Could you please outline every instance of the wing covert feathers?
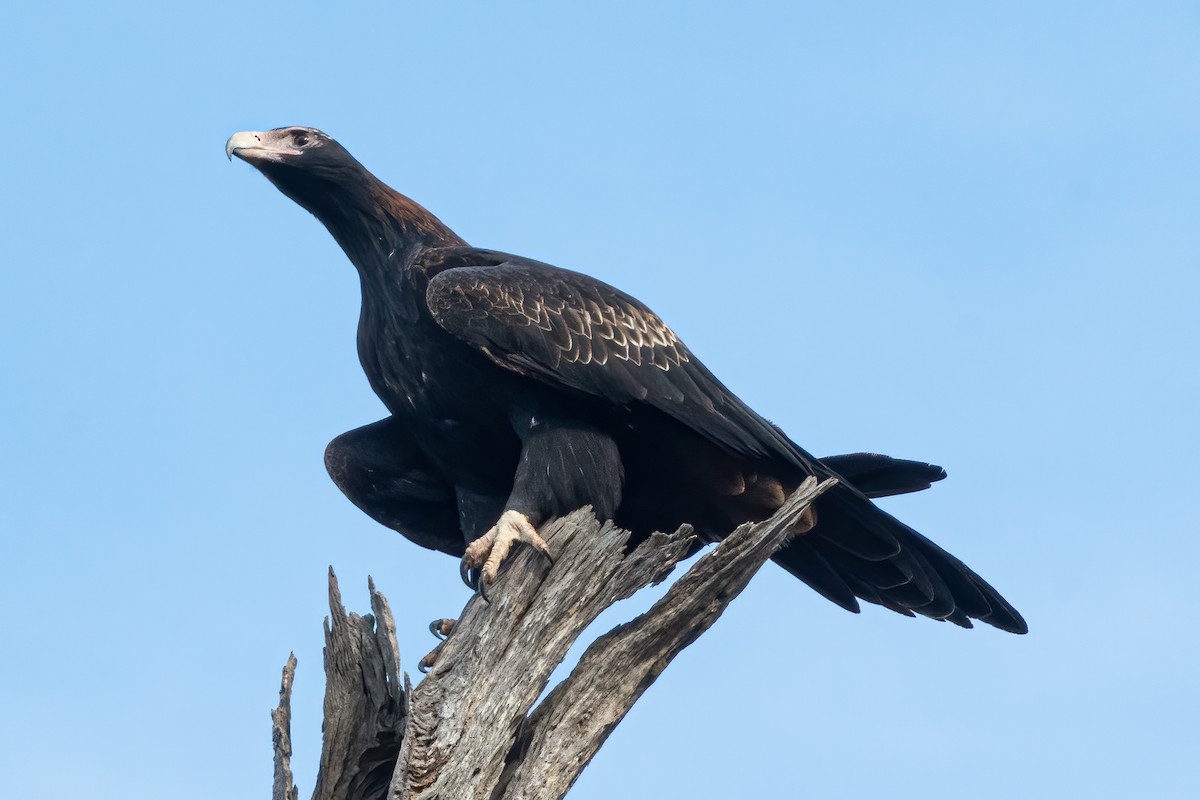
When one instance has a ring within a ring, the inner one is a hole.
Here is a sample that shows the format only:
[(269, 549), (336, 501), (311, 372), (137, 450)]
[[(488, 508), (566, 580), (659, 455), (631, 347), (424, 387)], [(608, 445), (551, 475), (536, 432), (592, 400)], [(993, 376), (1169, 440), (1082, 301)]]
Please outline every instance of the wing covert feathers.
[(659, 316), (631, 296), (588, 276), (512, 256), (481, 251), (476, 255), (482, 266), (464, 265), (471, 253), (457, 252), (456, 265), (438, 272), (430, 281), (425, 296), (431, 315), (442, 327), (502, 367), (553, 386), (598, 397), (620, 406), (640, 402), (660, 410), (734, 453), (753, 457), (781, 459), (813, 474), (807, 457), (777, 429), (745, 405), (704, 367)]
[[(513, 338), (535, 339), (542, 345), (536, 353), (546, 358), (541, 367), (554, 370), (566, 364), (606, 366), (611, 359), (637, 366), (650, 366), (665, 371), (690, 360), (690, 353), (672, 330), (659, 317), (638, 302), (601, 283), (573, 274), (539, 276), (515, 267), (489, 267), (465, 268), (440, 273), (427, 290), (427, 300), (437, 322), (458, 335), (482, 334), (487, 326), (509, 327)], [(552, 276), (550, 282), (538, 279)]]

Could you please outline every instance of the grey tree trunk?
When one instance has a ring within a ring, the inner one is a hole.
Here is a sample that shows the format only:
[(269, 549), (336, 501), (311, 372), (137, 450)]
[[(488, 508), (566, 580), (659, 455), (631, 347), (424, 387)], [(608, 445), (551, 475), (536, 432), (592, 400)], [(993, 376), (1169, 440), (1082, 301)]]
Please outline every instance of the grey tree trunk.
[[(545, 526), (540, 532), (556, 557), (552, 567), (526, 548), (516, 551), (486, 601), (475, 595), (467, 604), (429, 673), (415, 689), (400, 671), (394, 621), (386, 600), (369, 580), (372, 615), (346, 613), (334, 573), (329, 574), (330, 616), (326, 622), (323, 746), (313, 800), (556, 800), (563, 797), (615, 727), (672, 660), (710, 627), (768, 558), (782, 545), (809, 504), (835, 482), (808, 479), (769, 521), (742, 526), (694, 564), (650, 610), (593, 641), (568, 677), (534, 707), (555, 668), (584, 629), (612, 604), (666, 578), (694, 541), (690, 529), (653, 536), (626, 555), (628, 533), (581, 510)], [(273, 800), (297, 800), (290, 764), (290, 691), (297, 661), (291, 656), (284, 668), (279, 707), (273, 712), (275, 767)]]

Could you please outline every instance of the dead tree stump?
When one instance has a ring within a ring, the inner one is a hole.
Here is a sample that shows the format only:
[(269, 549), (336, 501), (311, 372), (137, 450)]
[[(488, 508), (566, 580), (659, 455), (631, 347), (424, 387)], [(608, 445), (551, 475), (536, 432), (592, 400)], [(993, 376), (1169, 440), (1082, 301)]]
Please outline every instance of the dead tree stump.
[[(384, 597), (369, 580), (372, 615), (346, 613), (333, 571), (329, 577), (330, 616), (326, 623), (323, 747), (312, 800), (556, 800), (563, 797), (617, 724), (678, 653), (704, 633), (785, 540), (797, 517), (835, 481), (809, 479), (766, 522), (743, 525), (695, 563), (650, 610), (594, 640), (570, 675), (534, 707), (551, 674), (586, 627), (605, 609), (648, 585), (661, 582), (688, 552), (694, 538), (690, 529), (654, 535), (627, 554), (628, 533), (581, 510), (545, 526), (540, 532), (556, 557), (552, 567), (528, 549), (515, 552), (486, 602), (476, 595), (467, 604), (428, 676), (414, 689), (400, 669), (393, 616)], [(290, 764), (290, 691), (297, 661), (291, 656), (284, 668), (279, 707), (272, 713), (275, 751), (274, 800), (297, 800)]]

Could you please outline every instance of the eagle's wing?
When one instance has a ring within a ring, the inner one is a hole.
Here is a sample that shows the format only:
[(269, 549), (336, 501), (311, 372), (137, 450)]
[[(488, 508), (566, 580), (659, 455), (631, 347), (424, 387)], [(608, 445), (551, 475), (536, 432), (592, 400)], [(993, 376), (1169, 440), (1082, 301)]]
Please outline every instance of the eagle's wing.
[[(634, 298), (591, 277), (514, 256), (465, 248), (449, 248), (431, 257), (426, 300), (431, 313), (441, 326), (506, 369), (563, 389), (603, 398), (619, 406), (640, 402), (660, 410), (734, 453), (787, 462), (809, 474), (825, 477), (838, 474), (794, 444), (780, 430), (745, 405), (708, 371), (659, 317)], [(1012, 632), (1026, 632), (1025, 620), (991, 586), (952, 555), (873, 504), (861, 490), (844, 480), (819, 500), (820, 522), (810, 535), (796, 538), (773, 558), (834, 602), (857, 611), (856, 596), (908, 615), (916, 613), (970, 627), (972, 617)]]
[[(502, 367), (553, 386), (602, 398), (620, 407), (639, 402), (660, 410), (734, 453), (757, 458), (783, 459), (810, 473), (816, 460), (801, 450), (774, 426), (739, 400), (692, 353), (660, 317), (636, 299), (592, 277), (522, 258), (475, 250), (480, 266), (456, 266), (440, 271), (430, 280), (425, 297), (431, 314), (440, 325)], [(456, 247), (454, 264), (466, 261), (471, 254)]]

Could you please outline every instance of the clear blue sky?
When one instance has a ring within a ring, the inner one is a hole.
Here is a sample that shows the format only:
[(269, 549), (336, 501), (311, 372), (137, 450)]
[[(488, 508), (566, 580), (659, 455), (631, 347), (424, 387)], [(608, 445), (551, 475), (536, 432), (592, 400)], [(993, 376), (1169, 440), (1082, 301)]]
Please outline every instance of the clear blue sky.
[(266, 798), (270, 785), (269, 711), (288, 650), (298, 653), (294, 736), (302, 795), (311, 790), (318, 751), (325, 565), (335, 565), (350, 605), (365, 610), (368, 572), (391, 600), (408, 669), (432, 644), (424, 623), (459, 610), (466, 598), (454, 561), (419, 549), (360, 515), (325, 477), (320, 454), (330, 437), (383, 415), (355, 359), (358, 281), (326, 231), (243, 163), (226, 163), (221, 146), (232, 131), (304, 123), (331, 132), (377, 174), (429, 207), (470, 241), (593, 273), (649, 302), (732, 389), (817, 454), (869, 449), (944, 463), (948, 481), (887, 505), (976, 568), (1022, 609), (1033, 631), (1025, 638), (904, 618), (875, 608), (851, 617), (777, 569), (765, 569), (709, 635), (684, 653), (617, 731), (570, 797), (1101, 798), (1194, 796), (1198, 701), (1197, 308), (1200, 291), (1200, 7), (1195, 3), (759, 3), (354, 3), (115, 3), (19, 3), (0, 31), (5, 148), (0, 170), (4, 290), (0, 295), (0, 507), (5, 625), (0, 673), (0, 795), (13, 798)]

